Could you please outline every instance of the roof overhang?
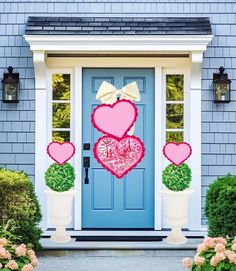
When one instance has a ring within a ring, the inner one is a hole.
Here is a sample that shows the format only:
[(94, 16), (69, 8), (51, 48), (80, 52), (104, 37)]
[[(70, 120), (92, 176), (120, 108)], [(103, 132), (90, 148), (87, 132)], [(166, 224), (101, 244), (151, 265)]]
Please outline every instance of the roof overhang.
[(30, 46), (31, 51), (59, 52), (67, 52), (71, 51), (76, 52), (117, 52), (115, 51), (124, 52), (161, 52), (165, 51), (182, 52), (200, 51), (202, 52), (206, 50), (208, 44), (212, 41), (213, 35), (161, 35), (155, 36), (146, 35), (132, 36), (125, 35), (119, 36), (115, 35), (98, 35), (94, 36), (90, 35), (40, 35), (24, 35), (24, 37)]

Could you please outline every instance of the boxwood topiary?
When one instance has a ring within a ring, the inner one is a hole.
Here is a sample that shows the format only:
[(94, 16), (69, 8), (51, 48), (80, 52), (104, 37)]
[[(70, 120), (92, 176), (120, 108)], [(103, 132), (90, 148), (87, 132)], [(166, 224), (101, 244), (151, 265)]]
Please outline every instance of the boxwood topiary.
[(50, 166), (49, 167), (45, 174), (45, 177), (46, 185), (53, 190), (58, 192), (62, 192), (67, 191), (73, 187), (74, 186), (75, 174), (74, 168), (69, 163), (65, 163), (62, 165), (60, 165), (56, 163), (55, 163)]
[(165, 169), (163, 172), (162, 176), (162, 180), (165, 186), (169, 189), (173, 191), (182, 191), (187, 188), (189, 188), (189, 186), (191, 179), (191, 170), (187, 164), (185, 163), (184, 163), (179, 166), (175, 166), (174, 164), (169, 164)]
[(232, 237), (236, 236), (236, 176), (228, 175), (227, 176), (219, 178), (213, 183), (209, 187), (206, 197), (206, 202), (205, 211), (208, 221), (209, 236), (213, 237), (220, 236), (228, 236)]
[(14, 227), (12, 227), (13, 231), (12, 233), (22, 237), (22, 242), (27, 244), (31, 244), (33, 248), (37, 250), (41, 248), (39, 241), (41, 237), (41, 231), (39, 227), (39, 223), (41, 219), (40, 207), (34, 191), (34, 187), (30, 179), (25, 173), (8, 170), (1, 168), (0, 171), (0, 225), (3, 226), (12, 223)]

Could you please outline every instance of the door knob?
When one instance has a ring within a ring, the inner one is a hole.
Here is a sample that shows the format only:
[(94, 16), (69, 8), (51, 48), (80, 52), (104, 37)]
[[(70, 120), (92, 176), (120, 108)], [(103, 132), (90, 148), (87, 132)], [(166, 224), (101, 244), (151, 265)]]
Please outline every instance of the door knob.
[(83, 160), (83, 165), (85, 169), (85, 184), (89, 184), (89, 180), (88, 173), (90, 166), (90, 157), (84, 157)]

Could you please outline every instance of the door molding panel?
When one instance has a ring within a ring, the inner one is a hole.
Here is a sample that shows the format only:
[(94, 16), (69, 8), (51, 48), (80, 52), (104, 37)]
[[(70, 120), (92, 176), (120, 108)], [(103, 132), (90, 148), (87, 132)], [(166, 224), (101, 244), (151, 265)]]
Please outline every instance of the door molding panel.
[[(77, 105), (74, 109), (76, 116), (75, 142), (78, 147), (75, 158), (76, 180), (76, 187), (77, 191), (75, 199), (74, 218), (74, 230), (82, 230), (81, 223), (81, 211), (82, 207), (81, 200), (81, 187), (82, 175), (81, 168), (82, 148), (81, 144), (82, 102), (82, 68), (89, 67), (97, 68), (101, 67), (134, 68), (142, 68), (146, 67), (155, 69), (155, 193), (154, 198), (155, 202), (154, 221), (155, 221), (154, 228), (158, 231), (162, 229), (161, 213), (163, 212), (161, 201), (161, 172), (163, 168), (163, 156), (160, 160), (160, 153), (162, 149), (163, 137), (163, 121), (162, 102), (161, 98), (163, 94), (162, 78), (164, 69), (169, 68), (178, 71), (180, 67), (187, 71), (189, 84), (194, 85), (191, 82), (193, 77), (195, 82), (201, 80), (201, 74), (191, 65), (192, 59), (174, 59), (166, 58), (158, 59), (142, 58), (142, 61), (138, 58), (116, 58), (115, 61), (110, 58), (85, 58), (81, 59), (55, 58), (45, 59), (45, 65), (48, 70), (56, 68), (59, 70), (67, 67), (73, 69), (74, 73), (74, 92), (75, 94), (74, 99)], [(43, 230), (47, 233), (47, 211), (45, 197), (43, 192), (45, 188), (42, 184), (42, 175), (36, 170), (35, 177), (36, 192), (43, 205)], [(195, 199), (200, 197), (201, 193), (201, 187), (199, 179), (202, 173), (195, 170), (192, 181), (196, 195)], [(201, 231), (201, 215), (198, 211), (198, 217), (191, 212), (189, 218), (191, 228)], [(198, 126), (192, 126), (189, 135), (189, 139), (192, 143), (193, 148), (195, 148), (194, 142), (198, 142), (198, 147), (202, 137), (199, 137), (199, 132), (194, 133), (193, 129)], [(42, 135), (46, 130), (47, 122), (36, 122), (36, 134)], [(40, 157), (39, 162), (46, 159), (46, 154), (42, 148), (40, 150), (36, 148), (36, 157)], [(47, 106), (45, 102), (40, 102), (40, 111), (47, 112)], [(194, 101), (196, 107), (201, 105), (201, 98), (199, 94)], [(194, 117), (195, 113), (190, 111), (195, 107), (188, 107), (190, 118)], [(194, 158), (198, 157), (197, 161), (201, 161), (201, 153), (197, 152)], [(198, 117), (195, 123), (201, 124), (201, 116)], [(201, 209), (201, 201), (198, 205), (198, 210)], [(196, 201), (190, 203), (192, 206), (196, 204)], [(191, 136), (194, 136), (194, 140), (191, 141)], [(185, 128), (189, 131), (189, 127)], [(191, 79), (190, 77), (190, 70), (191, 72)]]

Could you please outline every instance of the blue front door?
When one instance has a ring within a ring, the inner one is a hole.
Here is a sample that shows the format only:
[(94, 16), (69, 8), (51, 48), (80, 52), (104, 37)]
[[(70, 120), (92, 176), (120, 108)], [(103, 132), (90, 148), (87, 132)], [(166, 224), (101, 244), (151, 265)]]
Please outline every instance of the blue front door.
[[(131, 229), (145, 228), (149, 229), (154, 227), (154, 69), (148, 69), (120, 68), (118, 69), (106, 68), (85, 68), (83, 72), (83, 143), (90, 143), (90, 150), (83, 150), (83, 157), (90, 157), (90, 166), (88, 174), (89, 182), (85, 184), (85, 169), (83, 166), (82, 195), (82, 227), (85, 229)], [(139, 87), (141, 98), (140, 102), (135, 102), (138, 109), (138, 118), (135, 124), (135, 130), (134, 135), (140, 137), (145, 146), (145, 156), (140, 164), (139, 164), (122, 179), (118, 179), (100, 165), (95, 159), (93, 155), (93, 150), (94, 144), (102, 134), (93, 127), (91, 121), (91, 114), (94, 108), (102, 102), (95, 99), (96, 93), (103, 81), (106, 81), (112, 84), (118, 89), (131, 82), (136, 81)]]

